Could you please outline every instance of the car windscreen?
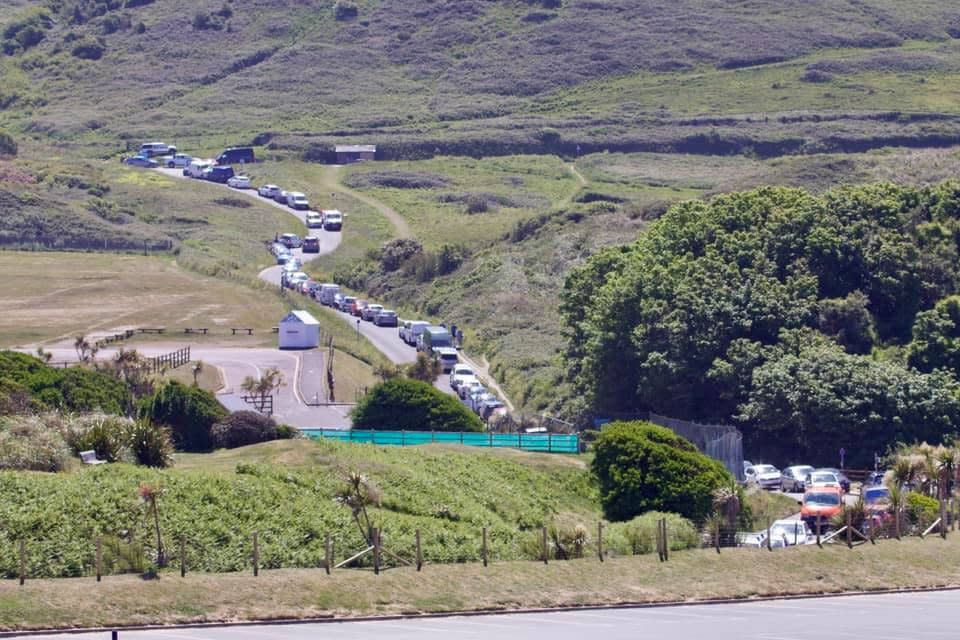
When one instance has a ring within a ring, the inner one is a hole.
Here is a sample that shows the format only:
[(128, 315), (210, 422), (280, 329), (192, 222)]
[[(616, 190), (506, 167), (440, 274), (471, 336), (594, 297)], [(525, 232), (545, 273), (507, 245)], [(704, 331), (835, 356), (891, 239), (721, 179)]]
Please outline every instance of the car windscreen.
[(756, 472), (762, 474), (775, 473), (777, 472), (776, 468), (771, 465), (756, 465), (755, 468)]
[(836, 477), (832, 474), (824, 473), (818, 474), (813, 474), (811, 479), (813, 483), (832, 483), (836, 484), (838, 481)]
[(808, 505), (823, 506), (838, 506), (840, 503), (840, 498), (839, 494), (831, 492), (817, 492), (807, 494), (804, 498), (804, 503)]
[(880, 503), (889, 501), (889, 492), (887, 488), (877, 488), (875, 489), (867, 489), (864, 493), (864, 501), (867, 503)]
[(794, 536), (803, 537), (805, 534), (805, 529), (803, 523), (799, 520), (794, 523), (787, 524), (787, 523), (776, 524), (771, 527), (771, 536), (782, 536), (786, 535), (789, 539)]

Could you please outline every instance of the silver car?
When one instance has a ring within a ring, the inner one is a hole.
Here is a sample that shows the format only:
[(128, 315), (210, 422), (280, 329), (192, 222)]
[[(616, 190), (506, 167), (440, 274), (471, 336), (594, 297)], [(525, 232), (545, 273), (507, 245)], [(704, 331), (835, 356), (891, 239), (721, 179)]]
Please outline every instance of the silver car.
[(772, 465), (766, 464), (756, 464), (747, 468), (745, 472), (747, 484), (769, 490), (779, 488), (781, 483), (781, 474), (779, 470)]
[(785, 468), (781, 474), (781, 489), (785, 492), (790, 492), (801, 493), (805, 491), (807, 479), (814, 470), (813, 466), (805, 465), (796, 465)]

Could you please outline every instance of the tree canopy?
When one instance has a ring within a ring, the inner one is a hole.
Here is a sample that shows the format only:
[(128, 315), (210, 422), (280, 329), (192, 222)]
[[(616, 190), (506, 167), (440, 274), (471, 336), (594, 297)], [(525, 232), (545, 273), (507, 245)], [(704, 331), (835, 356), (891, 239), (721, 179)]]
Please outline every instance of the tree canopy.
[(453, 396), (446, 394), (425, 382), (402, 377), (395, 377), (373, 386), (352, 411), (352, 428), (359, 429), (464, 432), (471, 431), (482, 431), (482, 422)]
[[(755, 370), (771, 356), (764, 351), (803, 329), (828, 337), (842, 350), (829, 350), (837, 366), (853, 366), (855, 355), (893, 347), (893, 360), (867, 370), (891, 376), (916, 389), (931, 383), (908, 369), (899, 354), (914, 336), (917, 367), (926, 353), (913, 333), (927, 324), (943, 333), (945, 308), (925, 325), (921, 321), (938, 301), (956, 292), (960, 274), (957, 239), (960, 235), (960, 182), (946, 182), (936, 186), (913, 188), (884, 184), (840, 188), (818, 197), (797, 189), (770, 187), (675, 205), (632, 244), (601, 251), (568, 276), (560, 307), (569, 336), (565, 356), (571, 380), (595, 412), (636, 412), (650, 410), (682, 418), (729, 421), (737, 417), (749, 428), (765, 429), (766, 415), (747, 407), (759, 408), (760, 391), (752, 397)], [(939, 430), (956, 426), (950, 410), (933, 420)], [(864, 415), (849, 424), (852, 429), (872, 428), (872, 417)], [(798, 357), (825, 358), (824, 346)], [(824, 408), (807, 404), (807, 412)], [(803, 417), (815, 422), (816, 412)]]

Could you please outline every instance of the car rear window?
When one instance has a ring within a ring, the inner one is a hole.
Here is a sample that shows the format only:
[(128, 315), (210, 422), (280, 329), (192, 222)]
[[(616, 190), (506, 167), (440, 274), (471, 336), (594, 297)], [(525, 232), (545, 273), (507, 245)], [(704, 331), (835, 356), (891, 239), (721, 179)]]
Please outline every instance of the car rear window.
[(836, 506), (840, 504), (840, 498), (839, 494), (831, 492), (817, 492), (808, 494), (803, 498), (806, 505), (830, 506)]

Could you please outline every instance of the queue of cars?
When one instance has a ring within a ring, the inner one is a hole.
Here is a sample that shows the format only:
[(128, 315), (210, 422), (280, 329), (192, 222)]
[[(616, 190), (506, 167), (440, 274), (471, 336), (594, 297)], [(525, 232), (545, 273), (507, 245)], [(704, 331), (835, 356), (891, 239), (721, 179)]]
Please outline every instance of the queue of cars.
[(755, 464), (744, 461), (744, 473), (747, 485), (769, 490), (777, 489), (787, 492), (801, 493), (813, 486), (840, 486), (845, 493), (850, 491), (850, 480), (841, 470), (834, 468), (815, 468), (809, 465), (794, 465), (781, 470), (772, 465), (766, 464)]

